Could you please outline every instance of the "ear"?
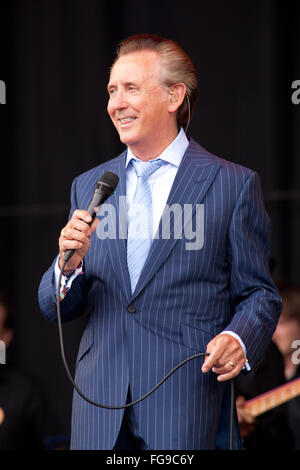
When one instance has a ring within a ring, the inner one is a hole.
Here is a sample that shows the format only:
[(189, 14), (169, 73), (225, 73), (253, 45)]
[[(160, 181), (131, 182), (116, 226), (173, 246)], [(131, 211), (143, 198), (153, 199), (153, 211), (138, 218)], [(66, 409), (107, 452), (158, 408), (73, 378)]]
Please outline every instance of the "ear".
[(172, 85), (169, 90), (169, 104), (168, 108), (169, 112), (176, 112), (180, 107), (185, 97), (186, 91), (186, 87), (184, 83), (177, 83), (179, 84)]

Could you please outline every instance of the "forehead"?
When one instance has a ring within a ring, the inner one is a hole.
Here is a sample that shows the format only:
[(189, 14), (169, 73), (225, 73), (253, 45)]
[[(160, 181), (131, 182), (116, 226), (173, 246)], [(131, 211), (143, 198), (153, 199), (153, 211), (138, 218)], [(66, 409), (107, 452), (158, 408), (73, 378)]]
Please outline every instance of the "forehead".
[(146, 50), (144, 51), (138, 51), (121, 56), (114, 64), (111, 71), (109, 83), (120, 81), (145, 81), (159, 78), (160, 70), (161, 66), (159, 57), (157, 53), (153, 51)]

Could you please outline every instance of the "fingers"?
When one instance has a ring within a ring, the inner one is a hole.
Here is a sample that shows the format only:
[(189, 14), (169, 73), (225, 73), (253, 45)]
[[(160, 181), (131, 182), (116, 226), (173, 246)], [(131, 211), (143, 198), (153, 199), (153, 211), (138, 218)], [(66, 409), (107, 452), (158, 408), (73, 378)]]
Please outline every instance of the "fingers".
[(205, 373), (211, 370), (218, 375), (217, 380), (220, 381), (230, 380), (239, 374), (246, 361), (243, 350), (237, 339), (227, 334), (221, 334), (213, 338), (207, 346), (207, 351), (211, 354), (206, 357), (201, 371)]
[[(229, 373), (236, 369), (236, 368), (240, 366), (243, 367), (243, 366), (245, 362), (244, 354), (243, 356), (240, 360), (236, 360), (234, 363), (231, 358), (224, 364), (222, 362), (220, 363), (224, 365), (219, 365), (220, 364), (219, 362), (215, 365), (212, 367), (212, 371), (216, 373), (217, 374), (225, 374), (229, 372)], [(235, 354), (232, 351), (230, 358)], [(226, 357), (224, 359), (226, 362)]]
[(88, 246), (91, 233), (91, 229), (87, 224), (83, 224), (72, 220), (62, 229), (59, 241), (60, 248), (61, 252), (69, 249), (79, 249)]
[[(88, 212), (80, 210), (76, 210), (73, 214), (72, 218), (66, 226), (65, 229), (68, 227), (68, 228), (72, 228), (81, 231), (87, 235), (88, 236), (90, 236), (95, 230), (99, 222), (99, 219), (95, 218), (92, 223), (92, 218)], [(97, 212), (98, 208), (95, 208), (95, 212)]]
[(75, 210), (72, 216), (72, 219), (70, 220), (80, 220), (88, 224), (92, 221), (92, 218), (88, 212), (83, 210)]
[(88, 251), (90, 244), (90, 237), (95, 230), (100, 220), (96, 219), (92, 222), (92, 218), (87, 211), (75, 210), (71, 219), (61, 231), (59, 239), (60, 257), (63, 260), (63, 253), (67, 250), (75, 250), (75, 253), (67, 264), (66, 266), (66, 270), (72, 270), (76, 268)]
[[(84, 248), (88, 249), (89, 245), (89, 238), (85, 237), (82, 233), (76, 234), (78, 233), (74, 234), (73, 238), (69, 239), (65, 238), (61, 243), (61, 251), (65, 251), (71, 249), (79, 250)], [(74, 232), (71, 232), (71, 237)]]
[(61, 237), (65, 244), (68, 244), (68, 241), (73, 240), (84, 243), (86, 239), (90, 237), (97, 225), (97, 219), (90, 225), (92, 218), (88, 213), (89, 212), (83, 211), (78, 210), (73, 213), (73, 215), (71, 219), (61, 231)]
[[(207, 346), (207, 352), (211, 353), (206, 357), (202, 368), (203, 372), (207, 372), (209, 370), (213, 368), (221, 370), (225, 372), (230, 371), (235, 366), (235, 362), (233, 362), (232, 358), (233, 354), (235, 356), (240, 347), (241, 348), (237, 340), (228, 335), (218, 335), (209, 342)], [(234, 340), (234, 343), (231, 341)]]
[(67, 228), (71, 229), (75, 229), (88, 233), (90, 229), (90, 224), (92, 220), (92, 218), (89, 214), (88, 212), (80, 210), (75, 210), (73, 214), (71, 219), (63, 230), (66, 230)]
[(76, 240), (80, 242), (84, 242), (87, 238), (91, 236), (91, 231), (89, 227), (85, 228), (86, 227), (80, 228), (77, 224), (73, 226), (70, 222), (63, 230), (62, 233), (62, 237), (65, 242), (66, 243), (70, 242), (68, 241)]
[(227, 363), (224, 367), (217, 368), (213, 367), (212, 370), (214, 373), (218, 374), (217, 380), (220, 381), (224, 381), (229, 380), (233, 378), (239, 374), (243, 367), (246, 361), (245, 357), (241, 360), (237, 361), (237, 362), (234, 367)]

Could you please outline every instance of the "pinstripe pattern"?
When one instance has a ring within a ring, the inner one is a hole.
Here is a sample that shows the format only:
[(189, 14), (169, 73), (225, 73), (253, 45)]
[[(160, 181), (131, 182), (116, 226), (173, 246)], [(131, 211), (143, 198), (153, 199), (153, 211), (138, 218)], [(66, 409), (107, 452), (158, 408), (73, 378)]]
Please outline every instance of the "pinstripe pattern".
[[(145, 393), (175, 365), (195, 352), (203, 352), (211, 339), (225, 328), (238, 334), (246, 346), (249, 362), (254, 366), (271, 338), (280, 312), (281, 302), (268, 270), (269, 242), (269, 221), (263, 205), (259, 178), (255, 172), (212, 155), (191, 139), (178, 171), (168, 199), (168, 205), (191, 203), (195, 211), (196, 204), (204, 203), (204, 247), (197, 251), (185, 250), (186, 239), (154, 240), (134, 293), (132, 295), (126, 260), (126, 239), (100, 239), (93, 235), (90, 249), (84, 261), (84, 274), (77, 277), (62, 304), (63, 321), (73, 319), (85, 310), (91, 312), (90, 320), (83, 334), (78, 354), (76, 370), (76, 382), (83, 391), (94, 400), (111, 405), (125, 403), (129, 383), (133, 400)], [(214, 373), (201, 374), (202, 358), (189, 362), (170, 378), (160, 389), (134, 408), (138, 429), (150, 449), (215, 449), (217, 438), (228, 424), (224, 419), (229, 403), (228, 384), (218, 382)], [(123, 412), (98, 409), (85, 402), (74, 391), (72, 422), (72, 449), (113, 449), (120, 428)], [(117, 207), (118, 196), (125, 195), (125, 153), (118, 157), (85, 173), (74, 180), (71, 192), (73, 209), (87, 207), (98, 177), (107, 170), (117, 173), (120, 179), (117, 189), (108, 201)], [(56, 322), (56, 311), (52, 304), (55, 300), (53, 264), (43, 276), (39, 290), (39, 301), (43, 315)], [(239, 436), (235, 420), (235, 447), (239, 446)], [(128, 313), (127, 306), (135, 304), (136, 313)]]

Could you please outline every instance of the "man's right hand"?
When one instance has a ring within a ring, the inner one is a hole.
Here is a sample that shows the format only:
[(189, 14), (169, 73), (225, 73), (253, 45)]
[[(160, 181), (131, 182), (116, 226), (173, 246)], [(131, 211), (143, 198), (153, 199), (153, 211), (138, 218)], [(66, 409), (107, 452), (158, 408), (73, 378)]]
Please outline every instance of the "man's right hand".
[(99, 219), (95, 218), (91, 225), (88, 224), (92, 221), (92, 218), (88, 212), (83, 210), (75, 210), (71, 219), (61, 231), (59, 242), (59, 252), (60, 250), (59, 266), (60, 270), (62, 267), (64, 256), (64, 252), (69, 249), (75, 249), (75, 253), (70, 259), (64, 269), (64, 273), (74, 271), (80, 264), (84, 257), (87, 253), (90, 245), (90, 237), (95, 230), (99, 222)]

